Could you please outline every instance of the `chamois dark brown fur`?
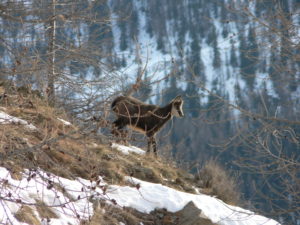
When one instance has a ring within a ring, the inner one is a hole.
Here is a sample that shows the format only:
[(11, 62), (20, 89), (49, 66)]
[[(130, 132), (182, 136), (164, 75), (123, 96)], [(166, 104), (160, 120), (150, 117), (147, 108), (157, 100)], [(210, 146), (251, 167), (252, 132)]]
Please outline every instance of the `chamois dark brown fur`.
[(142, 133), (146, 135), (148, 139), (148, 145), (147, 152), (150, 152), (151, 146), (155, 155), (157, 154), (157, 149), (156, 145), (155, 134), (174, 116), (179, 117), (183, 117), (184, 115), (182, 108), (183, 102), (181, 96), (178, 96), (171, 101), (170, 103), (163, 107), (160, 107), (156, 105), (146, 104), (135, 98), (126, 96), (119, 96), (112, 102), (111, 107), (116, 114), (117, 118), (113, 123), (113, 129), (117, 129), (119, 131), (126, 126), (128, 126), (132, 129)]

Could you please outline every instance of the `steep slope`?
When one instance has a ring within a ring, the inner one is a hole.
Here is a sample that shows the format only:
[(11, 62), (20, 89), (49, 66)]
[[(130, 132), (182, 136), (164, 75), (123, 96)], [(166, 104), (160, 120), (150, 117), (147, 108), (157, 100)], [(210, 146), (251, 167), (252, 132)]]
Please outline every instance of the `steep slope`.
[[(41, 96), (35, 95), (27, 88), (25, 92), (13, 90), (7, 91), (0, 110), (1, 160), (0, 169), (0, 217), (1, 223), (14, 225), (21, 224), (141, 224), (214, 224), (249, 224), (280, 224), (275, 221), (236, 206), (229, 205), (217, 198), (202, 194), (195, 177), (175, 167), (172, 162), (146, 155), (143, 150), (132, 146), (125, 146), (113, 143), (111, 147), (96, 134), (75, 126), (66, 120), (63, 112), (48, 106)], [(195, 213), (192, 220), (186, 215), (191, 212)]]
[[(195, 177), (175, 167), (172, 162), (149, 155), (145, 155), (143, 150), (135, 147), (116, 144), (109, 145), (109, 139), (89, 131), (87, 127), (81, 128), (67, 121), (66, 116), (62, 111), (48, 106), (41, 96), (33, 94), (28, 88), (25, 92), (19, 92), (13, 89), (7, 90), (5, 100), (1, 102), (0, 121), (1, 146), (0, 153), (1, 158), (0, 167), (0, 217), (1, 223), (8, 224), (136, 224), (213, 224), (249, 224), (278, 224), (277, 222), (236, 206), (230, 205), (214, 197), (199, 193), (200, 189)], [(192, 210), (199, 216), (197, 221), (190, 221), (186, 214)]]

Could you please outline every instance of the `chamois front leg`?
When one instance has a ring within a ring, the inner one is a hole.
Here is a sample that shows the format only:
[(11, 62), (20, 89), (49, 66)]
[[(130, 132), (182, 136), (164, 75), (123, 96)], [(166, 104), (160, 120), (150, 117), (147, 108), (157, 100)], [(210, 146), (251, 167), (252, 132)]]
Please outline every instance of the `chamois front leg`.
[(151, 146), (152, 144), (151, 139), (152, 138), (148, 137), (147, 144), (147, 154), (149, 154), (151, 150)]
[(152, 147), (155, 157), (157, 154), (157, 150), (155, 137), (153, 136), (149, 137), (148, 136), (148, 141), (147, 154), (150, 153), (151, 149), (151, 147)]

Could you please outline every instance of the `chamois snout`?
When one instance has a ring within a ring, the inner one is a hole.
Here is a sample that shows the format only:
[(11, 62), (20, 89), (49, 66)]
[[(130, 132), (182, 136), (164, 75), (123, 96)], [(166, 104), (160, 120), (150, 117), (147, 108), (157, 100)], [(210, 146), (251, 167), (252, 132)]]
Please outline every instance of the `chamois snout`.
[(178, 111), (179, 117), (184, 117), (184, 115), (182, 111)]

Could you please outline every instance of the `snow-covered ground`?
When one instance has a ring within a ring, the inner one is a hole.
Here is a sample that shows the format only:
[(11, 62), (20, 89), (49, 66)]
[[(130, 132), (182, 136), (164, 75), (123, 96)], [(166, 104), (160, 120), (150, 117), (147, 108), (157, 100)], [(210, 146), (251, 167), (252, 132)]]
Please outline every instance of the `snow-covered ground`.
[[(21, 119), (17, 117), (12, 116), (2, 111), (0, 111), (0, 124), (6, 124), (19, 125), (23, 125), (27, 128), (31, 130), (37, 130), (37, 128), (32, 124), (25, 120)], [(60, 118), (56, 118), (66, 126), (70, 126), (73, 125), (69, 122)], [(5, 111), (5, 108), (1, 108), (4, 109)]]
[(57, 118), (58, 120), (62, 122), (65, 126), (71, 126), (72, 124), (70, 122), (60, 118)]
[(115, 143), (112, 143), (112, 147), (111, 145), (112, 148), (124, 153), (124, 154), (128, 155), (131, 151), (132, 152), (142, 155), (145, 154), (145, 151), (141, 149), (134, 146), (126, 146)]
[[(89, 181), (80, 179), (70, 180), (59, 177), (41, 170), (33, 171), (25, 170), (20, 181), (12, 178), (10, 172), (5, 168), (0, 168), (0, 218), (1, 224), (13, 224), (11, 225), (27, 224), (18, 221), (14, 215), (20, 210), (22, 205), (26, 205), (31, 208), (34, 215), (44, 224), (79, 224), (79, 219), (88, 219), (93, 213), (92, 203), (87, 200), (87, 198), (90, 194), (90, 190), (85, 190), (92, 185)], [(35, 206), (41, 202), (45, 203), (58, 218), (52, 218), (47, 222), (47, 218), (41, 218)], [(66, 190), (65, 194), (60, 191), (62, 187)]]
[[(0, 167), (0, 220), (2, 224), (27, 224), (17, 220), (14, 216), (23, 205), (29, 206), (36, 217), (44, 224), (80, 224), (80, 219), (86, 220), (92, 216), (94, 211), (89, 198), (98, 199), (103, 199), (110, 203), (115, 203), (116, 207), (131, 207), (143, 213), (149, 213), (157, 208), (164, 208), (171, 212), (175, 212), (181, 210), (188, 202), (193, 201), (196, 206), (204, 212), (202, 216), (208, 218), (215, 223), (225, 225), (276, 225), (280, 223), (239, 207), (229, 205), (214, 197), (202, 194), (192, 194), (179, 191), (160, 184), (150, 183), (131, 177), (125, 178), (137, 187), (110, 185), (106, 188), (102, 188), (106, 185), (101, 177), (98, 178), (98, 182), (77, 178), (73, 180), (66, 179), (44, 171), (40, 169), (30, 171), (26, 170), (22, 173), (22, 178), (18, 180), (13, 178), (10, 173), (6, 168)], [(40, 202), (44, 202), (56, 214), (57, 218), (52, 218), (47, 222), (46, 218), (41, 218), (36, 209), (36, 205)], [(135, 147), (130, 147), (114, 144), (114, 148), (120, 150), (126, 149), (126, 154), (133, 152), (143, 153), (144, 151)]]
[(36, 130), (37, 128), (33, 125), (24, 120), (10, 115), (2, 111), (0, 111), (0, 124), (18, 124), (23, 125), (27, 128), (32, 130)]
[(248, 210), (243, 209), (239, 207), (229, 205), (218, 199), (204, 194), (192, 194), (179, 191), (160, 184), (150, 183), (131, 177), (127, 177), (128, 180), (134, 184), (139, 184), (140, 189), (124, 186), (126, 187), (112, 186), (110, 187), (107, 194), (110, 198), (115, 199), (119, 205), (134, 208), (141, 212), (148, 213), (157, 208), (164, 208), (171, 212), (176, 212), (180, 210), (191, 201), (200, 209), (202, 210), (202, 217), (210, 219), (213, 223), (225, 225), (278, 225), (279, 223), (273, 220), (256, 214)]

